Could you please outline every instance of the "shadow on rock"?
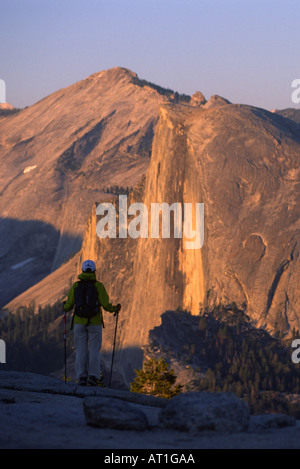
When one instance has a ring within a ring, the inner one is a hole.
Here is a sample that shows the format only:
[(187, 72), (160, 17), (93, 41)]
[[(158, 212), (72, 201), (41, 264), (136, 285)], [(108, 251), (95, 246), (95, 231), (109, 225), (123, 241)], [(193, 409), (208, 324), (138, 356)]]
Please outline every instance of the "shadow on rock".
[(53, 261), (55, 257), (58, 244), (67, 243), (69, 247), (69, 253), (66, 252), (66, 258), (59, 259), (61, 265), (67, 258), (76, 253), (80, 248), (82, 240), (79, 236), (75, 236), (68, 234), (62, 234), (50, 224), (37, 220), (19, 220), (10, 218), (0, 219), (0, 236), (1, 240), (0, 253), (0, 308), (51, 273)]

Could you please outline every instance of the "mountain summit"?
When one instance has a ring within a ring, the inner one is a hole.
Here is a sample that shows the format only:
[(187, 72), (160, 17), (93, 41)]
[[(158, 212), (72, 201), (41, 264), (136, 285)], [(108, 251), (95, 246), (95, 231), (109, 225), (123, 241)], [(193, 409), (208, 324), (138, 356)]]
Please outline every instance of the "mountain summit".
[(120, 67), (96, 73), (81, 81), (54, 93), (33, 105), (18, 112), (0, 116), (0, 159), (1, 165), (0, 188), (1, 196), (0, 205), (1, 217), (0, 234), (2, 242), (0, 250), (1, 268), (0, 300), (3, 305), (55, 269), (80, 249), (85, 225), (94, 202), (103, 199), (108, 188), (112, 186), (134, 186), (147, 169), (150, 160), (152, 140), (160, 106), (168, 98), (139, 79), (136, 74)]

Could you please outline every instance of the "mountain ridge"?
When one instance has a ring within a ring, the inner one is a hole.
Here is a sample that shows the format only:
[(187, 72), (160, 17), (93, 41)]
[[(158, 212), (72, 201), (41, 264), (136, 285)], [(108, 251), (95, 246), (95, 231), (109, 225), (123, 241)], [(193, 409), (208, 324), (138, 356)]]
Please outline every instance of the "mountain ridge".
[[(160, 104), (166, 98), (153, 89), (138, 86), (131, 82), (136, 75), (124, 69), (118, 68), (98, 73), (80, 82), (58, 91), (29, 107), (0, 119), (0, 159), (2, 167), (0, 182), (2, 196), (0, 206), (2, 220), (0, 228), (1, 239), (5, 239), (5, 252), (0, 259), (2, 270), (8, 270), (10, 266), (24, 261), (24, 253), (17, 248), (12, 253), (12, 244), (23, 238), (24, 234), (15, 232), (11, 240), (9, 219), (28, 220), (51, 225), (51, 230), (43, 234), (51, 246), (55, 243), (57, 247), (55, 256), (49, 251), (47, 262), (40, 265), (38, 255), (34, 248), (26, 253), (26, 258), (36, 258), (36, 266), (27, 266), (26, 276), (32, 276), (32, 285), (40, 280), (44, 274), (34, 274), (34, 270), (43, 270), (47, 264), (48, 274), (80, 249), (85, 225), (93, 204), (97, 198), (106, 197), (103, 191), (107, 186), (123, 184), (124, 178), (133, 187), (146, 169), (150, 158), (151, 142)], [(22, 282), (14, 272), (9, 272), (8, 278), (2, 277), (4, 287), (0, 292), (2, 306), (12, 299), (16, 292), (9, 293), (11, 283), (19, 283), (19, 293), (22, 293)]]

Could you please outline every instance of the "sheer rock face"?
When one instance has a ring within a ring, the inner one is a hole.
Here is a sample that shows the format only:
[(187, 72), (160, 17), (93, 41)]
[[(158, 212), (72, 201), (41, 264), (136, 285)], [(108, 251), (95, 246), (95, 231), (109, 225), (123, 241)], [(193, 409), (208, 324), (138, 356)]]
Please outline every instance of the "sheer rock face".
[[(218, 106), (214, 99), (214, 106), (200, 107), (164, 105), (161, 109), (153, 143), (151, 162), (147, 171), (142, 191), (137, 191), (128, 202), (141, 201), (150, 209), (151, 202), (177, 202), (204, 203), (204, 215), (205, 235), (202, 249), (185, 249), (183, 239), (153, 239), (149, 238), (98, 240), (95, 234), (97, 219), (95, 212), (91, 218), (80, 258), (94, 258), (99, 266), (99, 273), (114, 299), (123, 303), (120, 319), (118, 348), (122, 347), (115, 362), (116, 370), (128, 384), (134, 369), (142, 365), (141, 347), (147, 343), (149, 330), (159, 325), (162, 312), (180, 307), (198, 315), (201, 308), (222, 304), (227, 305), (234, 302), (246, 311), (259, 326), (264, 325), (273, 330), (279, 327), (286, 331), (294, 327), (299, 328), (299, 308), (298, 287), (300, 278), (299, 259), (300, 224), (299, 217), (299, 162), (300, 140), (296, 130), (288, 121), (269, 112), (247, 106), (234, 105), (223, 102)], [(108, 320), (111, 333), (107, 333), (103, 347), (111, 348), (114, 323)]]
[(299, 281), (299, 191), (299, 137), (290, 130), (285, 122), (264, 111), (244, 106), (225, 105), (221, 107), (201, 114), (191, 120), (188, 137), (200, 168), (198, 181), (202, 187), (205, 206), (205, 243), (202, 250), (203, 257), (205, 290), (204, 304), (236, 302), (240, 306), (245, 305), (249, 314), (261, 324), (266, 323), (273, 327), (279, 326), (284, 329), (294, 325), (299, 328), (297, 313), (299, 309), (299, 301), (297, 297), (297, 285)]

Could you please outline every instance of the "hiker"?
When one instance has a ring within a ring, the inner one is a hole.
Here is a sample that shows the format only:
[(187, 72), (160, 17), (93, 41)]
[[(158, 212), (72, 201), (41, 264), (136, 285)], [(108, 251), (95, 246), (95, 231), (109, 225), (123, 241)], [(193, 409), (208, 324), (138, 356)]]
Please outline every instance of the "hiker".
[(100, 382), (102, 375), (100, 368), (100, 352), (102, 341), (102, 327), (104, 327), (103, 317), (101, 307), (111, 313), (118, 314), (121, 308), (120, 304), (114, 306), (109, 301), (109, 297), (103, 284), (95, 279), (96, 264), (91, 260), (85, 260), (82, 265), (82, 273), (78, 276), (79, 280), (72, 285), (67, 300), (64, 304), (64, 311), (68, 312), (75, 306), (71, 329), (74, 322), (74, 342), (76, 354), (75, 367), (76, 373), (76, 377), (80, 385), (90, 385), (97, 386)]

